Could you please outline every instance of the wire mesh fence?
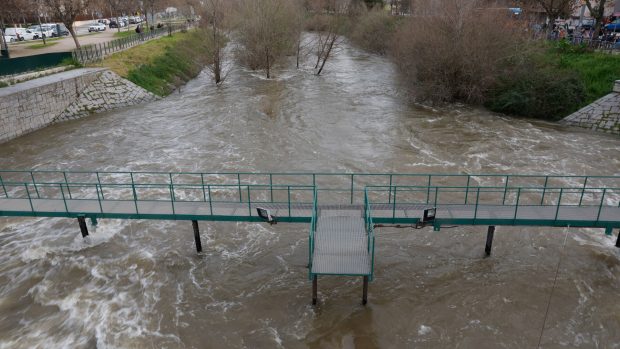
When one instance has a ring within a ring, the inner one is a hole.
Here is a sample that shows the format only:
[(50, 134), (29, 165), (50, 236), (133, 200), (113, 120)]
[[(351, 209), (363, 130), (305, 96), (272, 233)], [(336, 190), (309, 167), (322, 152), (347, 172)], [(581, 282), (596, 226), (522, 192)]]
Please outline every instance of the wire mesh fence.
[(125, 37), (116, 39), (111, 41), (97, 44), (83, 46), (72, 51), (72, 55), (73, 59), (81, 64), (95, 63), (114, 53), (139, 45), (153, 39), (159, 38), (166, 35), (171, 35), (176, 32), (189, 29), (189, 24), (171, 24), (145, 32), (132, 34)]

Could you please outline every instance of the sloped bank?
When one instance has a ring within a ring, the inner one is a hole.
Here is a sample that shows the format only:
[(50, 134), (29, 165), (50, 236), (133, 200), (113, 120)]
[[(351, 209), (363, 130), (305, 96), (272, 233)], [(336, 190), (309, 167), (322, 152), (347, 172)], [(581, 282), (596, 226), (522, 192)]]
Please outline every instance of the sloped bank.
[(203, 30), (197, 29), (186, 32), (178, 32), (171, 36), (167, 36), (110, 56), (103, 61), (103, 66), (150, 92), (159, 96), (166, 96), (183, 84), (196, 77), (205, 66), (210, 63), (211, 49), (208, 33)]
[(591, 104), (583, 108), (563, 119), (561, 123), (568, 125), (574, 126), (620, 135), (620, 80), (615, 82), (613, 92), (597, 100)]

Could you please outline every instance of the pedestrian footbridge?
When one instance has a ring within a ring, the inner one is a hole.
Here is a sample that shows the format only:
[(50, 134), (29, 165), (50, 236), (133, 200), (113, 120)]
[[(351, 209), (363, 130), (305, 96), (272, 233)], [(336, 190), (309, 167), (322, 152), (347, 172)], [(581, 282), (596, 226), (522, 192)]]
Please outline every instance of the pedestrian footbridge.
[(0, 170), (0, 216), (77, 218), (83, 236), (88, 235), (87, 218), (94, 224), (100, 219), (112, 218), (117, 219), (192, 220), (198, 253), (202, 250), (197, 221), (232, 221), (309, 223), (308, 267), (313, 286), (313, 303), (317, 302), (317, 275), (343, 275), (363, 277), (363, 303), (366, 303), (368, 282), (374, 275), (375, 249), (375, 228), (377, 224), (411, 224), (419, 227), (428, 225), (437, 230), (446, 225), (489, 225), (485, 250), (490, 255), (494, 229), (496, 225), (515, 226), (584, 227), (604, 229), (607, 234), (620, 227), (620, 176), (576, 176), (489, 174), (317, 173), (257, 173), (145, 172)]

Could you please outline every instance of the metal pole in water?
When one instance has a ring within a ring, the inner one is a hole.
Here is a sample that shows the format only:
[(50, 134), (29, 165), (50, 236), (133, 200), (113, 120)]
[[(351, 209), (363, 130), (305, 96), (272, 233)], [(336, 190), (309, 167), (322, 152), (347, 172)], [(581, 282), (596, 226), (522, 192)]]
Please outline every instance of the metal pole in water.
[(89, 235), (87, 226), (85, 220), (85, 216), (81, 215), (77, 217), (78, 221), (82, 236), (84, 238)]
[(317, 304), (318, 283), (318, 275), (314, 275), (313, 277), (312, 292), (312, 304), (315, 305)]
[(362, 304), (365, 305), (367, 304), (367, 300), (368, 284), (368, 280), (369, 280), (368, 276), (363, 276), (363, 293)]
[(192, 224), (194, 233), (194, 237), (196, 246), (196, 249), (198, 253), (202, 252), (202, 247), (200, 238), (199, 227), (197, 220), (192, 220)]
[(620, 248), (620, 231), (619, 229), (618, 236), (615, 246), (619, 248)]
[(486, 241), (485, 252), (486, 256), (490, 256), (491, 252), (494, 234), (495, 228), (495, 226), (489, 226), (488, 229)]

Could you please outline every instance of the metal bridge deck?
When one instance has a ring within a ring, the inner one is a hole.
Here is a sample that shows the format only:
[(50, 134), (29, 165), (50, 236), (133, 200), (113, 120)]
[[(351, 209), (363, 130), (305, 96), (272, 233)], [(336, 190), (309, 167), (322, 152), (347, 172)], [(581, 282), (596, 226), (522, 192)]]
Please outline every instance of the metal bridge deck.
[[(0, 215), (12, 216), (73, 216), (81, 214), (111, 218), (132, 218), (151, 219), (192, 217), (196, 219), (212, 220), (217, 217), (231, 217), (239, 220), (257, 218), (256, 207), (263, 207), (271, 210), (272, 215), (305, 221), (309, 221), (312, 216), (312, 204), (244, 203), (231, 203), (192, 201), (150, 201), (67, 199), (0, 199)], [(515, 225), (522, 221), (537, 221), (541, 223), (559, 221), (565, 222), (569, 221), (592, 223), (618, 222), (620, 218), (620, 207), (606, 206), (542, 206), (476, 205), (437, 205), (436, 219), (448, 222), (463, 220), (491, 220), (514, 221)], [(423, 217), (423, 210), (433, 205), (413, 204), (370, 204), (371, 216), (378, 222), (412, 222)], [(318, 205), (319, 210), (324, 211), (323, 215), (351, 216), (351, 212), (361, 218), (363, 205)], [(318, 224), (326, 221), (327, 216), (322, 216)]]
[(348, 275), (370, 275), (372, 259), (368, 247), (369, 242), (362, 210), (332, 210), (320, 210), (315, 236), (311, 273), (315, 274)]

